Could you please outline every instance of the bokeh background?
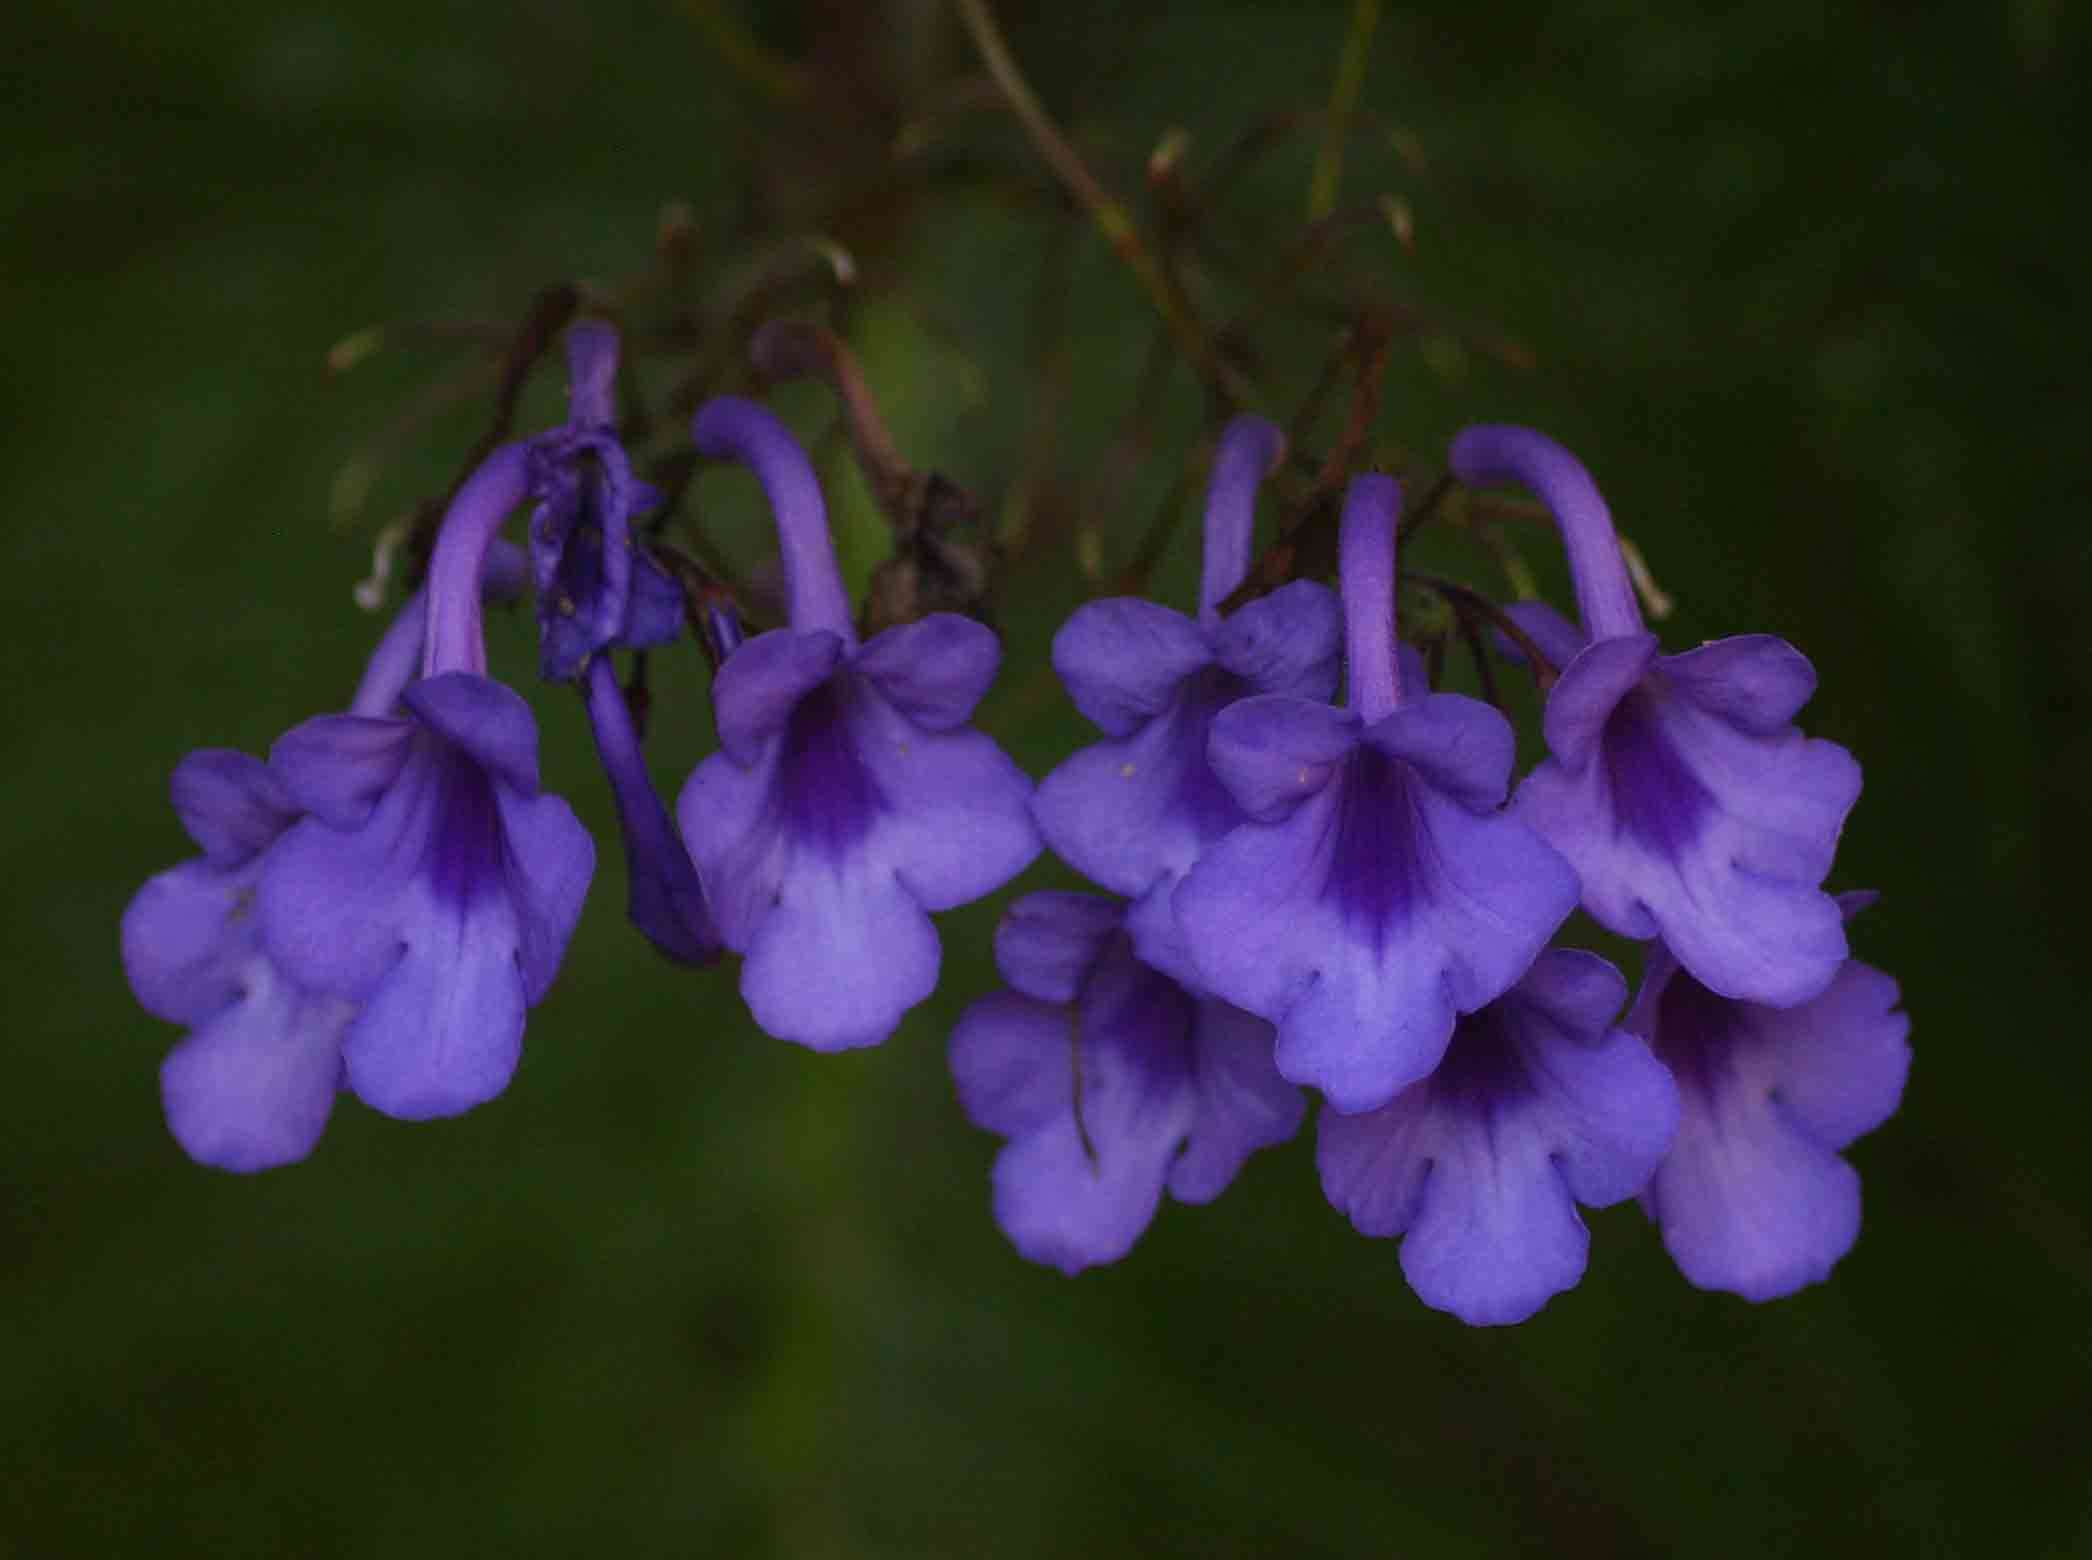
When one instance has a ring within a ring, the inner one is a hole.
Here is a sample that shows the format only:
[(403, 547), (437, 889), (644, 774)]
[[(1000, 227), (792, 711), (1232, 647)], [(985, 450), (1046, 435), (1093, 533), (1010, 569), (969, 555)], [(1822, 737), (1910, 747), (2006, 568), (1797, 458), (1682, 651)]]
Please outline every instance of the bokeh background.
[[(1398, 191), (1415, 212), (1417, 245), (1352, 248), (1396, 293), (1515, 334), (1536, 365), (1520, 372), (1437, 333), (1396, 351), (1375, 437), (1427, 465), (1464, 420), (1529, 420), (1581, 451), (1679, 603), (1673, 642), (1760, 628), (1793, 638), (1822, 674), (1809, 726), (1854, 748), (1869, 775), (1834, 882), (1884, 890), (1855, 943), (1902, 980), (1918, 1059), (1902, 1114), (1858, 1148), (1868, 1227), (1832, 1282), (1762, 1309), (1686, 1287), (1632, 1206), (1596, 1214), (1590, 1276), (1520, 1329), (1472, 1331), (1417, 1303), (1388, 1244), (1360, 1239), (1318, 1197), (1307, 1139), (1260, 1157), (1214, 1207), (1167, 1206), (1130, 1260), (1071, 1282), (1016, 1258), (988, 1216), (989, 1139), (964, 1123), (942, 1071), (953, 1016), (985, 988), (996, 901), (947, 917), (944, 987), (880, 1050), (824, 1060), (758, 1035), (723, 972), (692, 976), (658, 960), (626, 929), (614, 850), (509, 1094), (459, 1122), (409, 1129), (346, 1102), (309, 1164), (251, 1179), (191, 1166), (160, 1126), (154, 1068), (175, 1035), (132, 1004), (115, 957), (117, 917), (140, 881), (187, 851), (163, 796), (168, 767), (193, 745), (248, 747), (341, 700), (376, 626), (348, 603), (378, 522), (447, 483), (487, 403), (418, 412), (424, 387), (484, 369), (425, 335), (330, 380), (327, 347), (377, 320), (514, 321), (545, 282), (644, 271), (663, 201), (689, 202), (711, 278), (834, 201), (885, 144), (841, 134), (974, 67), (940, 7), (680, 7), (670, 3), (40, 4), (17, 16), (0, 76), (0, 503), (4, 503), (6, 1087), (0, 1089), (0, 1551), (10, 1554), (1625, 1555), (2092, 1554), (2092, 1290), (2082, 906), (2088, 373), (2086, 25), (2061, 4), (1389, 4), (1372, 41), (1363, 102), (1414, 134), (1423, 173), (1383, 136), (1352, 143), (1346, 197)], [(1044, 178), (1006, 119), (965, 114), (937, 179), (848, 219), (865, 280), (854, 336), (909, 455), (1000, 505), (1026, 463), (1041, 384), (1030, 281), (1051, 242), (1072, 242), (1062, 420), (1039, 474), (1047, 538), (1004, 582), (1009, 668), (985, 721), (1038, 774), (1081, 734), (1037, 666), (1076, 588), (1067, 540), (1149, 332), (1142, 300), (1098, 243), (1035, 198)], [(1259, 115), (1327, 97), (1348, 5), (1008, 5), (1016, 51), (1102, 173), (1128, 194), (1165, 129), (1190, 130), (1192, 168)], [(1298, 230), (1314, 138), (1279, 148), (1234, 193), (1225, 231), (1250, 247)], [(610, 818), (573, 699), (542, 689), (548, 775), (600, 827)], [(707, 750), (702, 676), (667, 669), (653, 751), (668, 784)], [(1180, 372), (1156, 438), (1170, 460), (1198, 433), (1199, 400)], [(350, 529), (329, 526), (344, 461), (382, 453)], [(1266, 342), (1296, 375), (1328, 346), (1322, 326)], [(495, 652), (520, 681), (531, 664), (521, 622), (501, 622)], [(1146, 516), (1170, 473), (1141, 467), (1120, 516)], [(557, 366), (531, 390), (526, 417), (557, 415)], [(780, 401), (817, 427), (820, 391)]]

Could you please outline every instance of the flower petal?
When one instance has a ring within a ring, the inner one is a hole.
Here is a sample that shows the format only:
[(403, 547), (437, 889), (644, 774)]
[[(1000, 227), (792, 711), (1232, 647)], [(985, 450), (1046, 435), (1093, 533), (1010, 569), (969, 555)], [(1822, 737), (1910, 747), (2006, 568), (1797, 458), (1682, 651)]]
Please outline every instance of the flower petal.
[(258, 868), (253, 864), (227, 869), (204, 859), (185, 862), (148, 880), (127, 906), (121, 925), (121, 947), (126, 976), (139, 1003), (156, 1017), (182, 1024), (199, 1024), (238, 999), (243, 970), (257, 946), (251, 915)]
[(1279, 1075), (1274, 1060), (1275, 1032), (1270, 1024), (1227, 1003), (1208, 999), (1196, 1003), (1193, 1020), (1196, 1102), (1193, 1122), (1184, 1150), (1171, 1169), (1167, 1187), (1175, 1198), (1186, 1203), (1208, 1203), (1226, 1189), (1254, 1150), (1291, 1139), (1306, 1114), (1302, 1092)]
[(1099, 895), (1045, 890), (1027, 895), (1009, 907), (995, 933), (995, 959), (998, 970), (1013, 989), (1045, 1002), (1073, 1002), (1113, 935), (1119, 931), (1124, 907)]
[(432, 893), (418, 880), (398, 919), (403, 952), (369, 996), (343, 1039), (348, 1086), (371, 1107), (401, 1120), (427, 1120), (459, 1114), (493, 1098), (504, 1090), (519, 1063), (527, 997), (518, 963), (519, 933), (514, 908), (497, 886), (487, 885), (459, 899)]
[(188, 754), (176, 767), (170, 781), (171, 802), (184, 828), (209, 859), (228, 867), (252, 858), (279, 837), (297, 817), (298, 807), (266, 762), (249, 754), (230, 749), (201, 749)]
[(704, 759), (688, 778), (677, 800), (676, 818), (726, 947), (745, 954), (775, 898), (789, 855), (772, 799), (778, 761), (774, 752), (750, 769), (721, 752)]
[(1031, 810), (1033, 783), (989, 737), (970, 728), (928, 733), (906, 720), (869, 683), (859, 683), (861, 696), (848, 701), (849, 738), (883, 804), (865, 848), (887, 865), (925, 910), (943, 910), (969, 903), (1002, 886), (1034, 861), (1043, 847)]
[[(527, 1000), (533, 1005), (542, 1000), (552, 984), (582, 909), (595, 864), (595, 848), (592, 838), (564, 799), (550, 795), (522, 796), (499, 785), (494, 792), (502, 829), (505, 890), (515, 914), (518, 939), (517, 954)], [(680, 853), (680, 842), (666, 841)], [(697, 890), (693, 872), (690, 887)]]
[(1407, 762), (1439, 789), (1469, 808), (1486, 811), (1503, 805), (1515, 756), (1516, 737), (1504, 715), (1485, 703), (1456, 694), (1431, 694), (1406, 703), (1362, 733), (1362, 739), (1380, 751)]
[(313, 718), (287, 732), (273, 745), (268, 762), (297, 806), (338, 829), (361, 828), (380, 799), (395, 782), (407, 760), (415, 728), (412, 722), (398, 719), (338, 715)]
[(756, 924), (741, 975), (741, 992), (765, 1033), (824, 1052), (878, 1044), (893, 1032), (907, 1010), (929, 997), (935, 986), (940, 954), (936, 933), (919, 903), (888, 871), (861, 859), (833, 861), (802, 852), (778, 876), (776, 901)]
[(1790, 644), (1772, 635), (1754, 634), (1721, 639), (1663, 661), (1664, 677), (1691, 702), (1743, 731), (1762, 736), (1778, 735), (1786, 728), (1815, 691), (1817, 680), (1811, 662)]
[(856, 672), (871, 680), (902, 716), (927, 731), (944, 732), (964, 724), (992, 683), (1001, 659), (1001, 646), (994, 632), (977, 621), (952, 613), (934, 613), (921, 620), (887, 629), (866, 643), (853, 661)]
[(1166, 706), (1180, 680), (1213, 659), (1205, 634), (1190, 618), (1140, 598), (1114, 598), (1089, 602), (1077, 609), (1054, 636), (1052, 663), (1078, 709), (1109, 736), (1123, 737)]
[(1041, 782), (1031, 804), (1041, 832), (1056, 854), (1095, 883), (1119, 893), (1139, 897), (1188, 868), (1201, 851), (1244, 817), (1207, 761), (1212, 718), (1240, 691), (1240, 682), (1209, 667), (1187, 677), (1165, 707), (1125, 737), (1097, 743), (1072, 755)]
[(778, 737), (805, 696), (827, 681), (844, 658), (846, 646), (840, 636), (824, 630), (803, 632), (778, 628), (744, 642), (726, 661), (713, 682), (713, 701), (722, 750), (733, 762), (745, 766), (756, 763), (765, 745)]
[(1247, 603), (1228, 616), (1211, 634), (1212, 650), (1220, 665), (1250, 685), (1254, 692), (1326, 702), (1336, 693), (1342, 653), (1342, 615), (1337, 593), (1314, 581), (1294, 581)]
[(951, 1069), (961, 1105), (970, 1121), (983, 1129), (1013, 1138), (1036, 1131), (1068, 1106), (1067, 1058), (1073, 1035), (1073, 1008), (1068, 1004), (1047, 1002), (1008, 991), (994, 993), (969, 1005), (954, 1028), (949, 1051)]
[(526, 798), (539, 792), (536, 724), (527, 702), (499, 681), (462, 672), (451, 672), (429, 677), (409, 685), (403, 699), (416, 718), (470, 757), (488, 774)]
[(307, 996), (286, 980), (257, 949), (242, 968), (240, 997), (200, 1026), (170, 1053), (160, 1069), (162, 1103), (170, 1131), (187, 1154), (197, 1162), (236, 1172), (260, 1171), (305, 1159), (321, 1137), (342, 1079), (340, 1040), (354, 1007), (333, 999)]
[(1273, 695), (1248, 698), (1232, 704), (1215, 717), (1209, 742), (1209, 759), (1216, 774), (1248, 816), (1261, 823), (1277, 822), (1329, 784), (1340, 761), (1357, 745), (1360, 727), (1356, 717), (1325, 704)]
[(1562, 668), (1561, 676), (1549, 694), (1542, 722), (1547, 744), (1558, 762), (1579, 769), (1595, 756), (1606, 724), (1620, 703), (1638, 685), (1658, 657), (1658, 642), (1652, 634), (1640, 634), (1592, 642)]

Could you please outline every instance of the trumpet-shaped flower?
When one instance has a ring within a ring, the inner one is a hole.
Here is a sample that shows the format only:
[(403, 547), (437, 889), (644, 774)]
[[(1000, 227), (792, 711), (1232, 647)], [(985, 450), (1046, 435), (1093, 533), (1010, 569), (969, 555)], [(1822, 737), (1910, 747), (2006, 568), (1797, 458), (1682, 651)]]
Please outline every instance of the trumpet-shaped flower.
[(1458, 1014), (1482, 1008), (1516, 982), (1576, 904), (1576, 879), (1563, 859), (1501, 808), (1514, 756), (1509, 723), (1487, 705), (1451, 694), (1404, 700), (1393, 621), (1393, 534), (1400, 493), (1391, 479), (1369, 475), (1354, 482), (1344, 509), (1340, 545), (1351, 698), (1349, 711), (1279, 695), (1244, 699), (1214, 717), (1210, 745), (1212, 765), (1247, 819), (1204, 853), (1175, 891), (1173, 907), (1192, 958), (1211, 992), (1277, 1025), (1277, 1068), (1287, 1079), (1319, 1088), (1340, 1112), (1373, 1110), (1438, 1066)]
[(341, 1042), (348, 1085), (366, 1103), (390, 1115), (416, 1120), (462, 1112), (502, 1091), (518, 1063), (525, 1011), (548, 990), (576, 920), (593, 866), (593, 843), (564, 802), (539, 791), (534, 720), (518, 695), (486, 677), (477, 580), (497, 526), (528, 491), (529, 450), (512, 444), (491, 456), (453, 499), (430, 567), (422, 677), (405, 688), (403, 714), (322, 716), (287, 733), (273, 748), (269, 765), (302, 816), (267, 853), (257, 885), (256, 908), (267, 953), (298, 987), (358, 1005)]
[(1520, 785), (1513, 810), (1576, 867), (1584, 906), (1607, 928), (1633, 938), (1659, 938), (1698, 979), (1722, 994), (1780, 1006), (1803, 1002), (1823, 990), (1845, 959), (1846, 943), (1838, 908), (1821, 890), (1843, 823), (1861, 788), (1859, 767), (1842, 747), (1801, 736), (1792, 719), (1815, 690), (1815, 673), (1801, 653), (1771, 635), (1738, 636), (1666, 657), (1643, 627), (1605, 504), (1582, 466), (1551, 440), (1524, 429), (1476, 426), (1454, 440), (1450, 463), (1464, 482), (1479, 483), (1515, 476), (1539, 493), (1555, 514), (1565, 537), (1588, 643), (1568, 662), (1549, 697), (1543, 724), (1550, 754)]
[(1283, 437), (1271, 423), (1245, 415), (1231, 423), (1220, 440), (1208, 502), (1198, 620), (1135, 597), (1093, 601), (1076, 610), (1053, 640), (1053, 664), (1077, 706), (1108, 738), (1074, 754), (1041, 782), (1032, 809), (1049, 847), (1093, 882), (1133, 900), (1127, 924), (1140, 958), (1190, 987), (1200, 983), (1177, 932), (1170, 896), (1198, 855), (1246, 818), (1207, 760), (1213, 717), (1239, 698), (1262, 693), (1324, 701), (1336, 690), (1341, 618), (1333, 593), (1312, 581), (1291, 583), (1223, 618), (1218, 607), (1248, 574), (1256, 485), (1280, 457)]
[[(1699, 1288), (1730, 1291), (1755, 1301), (1780, 1297), (1825, 1277), (1856, 1240), (1860, 1222), (1860, 1178), (1839, 1152), (1896, 1111), (1909, 1067), (1908, 1018), (1900, 1009), (1897, 982), (1876, 968), (1849, 958), (1815, 999), (1784, 1009), (1726, 997), (1710, 990), (1660, 946), (1654, 949), (1628, 1025), (1645, 1037), (1678, 1078), (1684, 1107), (1675, 1143), (1642, 1197), (1686, 1279)], [(1873, 895), (1841, 895), (1845, 913), (1857, 912)]]
[(1271, 1065), (1271, 1026), (1224, 1003), (1194, 996), (1137, 958), (1124, 928), (1124, 907), (1097, 896), (1051, 892), (1031, 894), (1012, 907), (997, 933), (997, 965), (1012, 988), (969, 1006), (952, 1035), (950, 1059), (961, 1102), (974, 1123), (1009, 1139), (992, 1172), (997, 1222), (1024, 1256), (1071, 1274), (1124, 1256), (1152, 1220), (1165, 1187), (1180, 1201), (1202, 1203), (1219, 1196), (1254, 1150), (1290, 1138), (1303, 1116), (1303, 1098)]
[(991, 892), (1028, 865), (1041, 847), (1029, 810), (1031, 782), (991, 740), (966, 724), (996, 672), (1001, 650), (991, 630), (967, 618), (939, 613), (858, 643), (832, 549), (819, 488), (804, 454), (772, 414), (748, 401), (721, 397), (699, 410), (692, 431), (700, 452), (752, 464), (776, 514), (786, 573), (791, 626), (754, 637), (733, 652), (714, 681), (714, 699), (721, 749), (694, 770), (677, 803), (679, 822), (727, 946), (745, 955), (740, 987), (759, 1026), (772, 1035), (825, 1051), (876, 1044), (934, 989), (941, 951), (928, 912), (956, 907)]
[(1583, 1276), (1589, 1237), (1575, 1205), (1602, 1207), (1633, 1197), (1646, 1183), (1672, 1141), (1679, 1119), (1678, 1089), (1641, 1039), (1613, 1025), (1627, 991), (1612, 965), (1590, 953), (1552, 948), (1505, 995), (1461, 1019), (1440, 1067), (1377, 1110), (1355, 1116), (1324, 1110), (1318, 1129), (1318, 1165), (1327, 1196), (1367, 1236), (1402, 1236), (1401, 1263), (1412, 1288), (1428, 1304), (1478, 1326), (1520, 1322)]

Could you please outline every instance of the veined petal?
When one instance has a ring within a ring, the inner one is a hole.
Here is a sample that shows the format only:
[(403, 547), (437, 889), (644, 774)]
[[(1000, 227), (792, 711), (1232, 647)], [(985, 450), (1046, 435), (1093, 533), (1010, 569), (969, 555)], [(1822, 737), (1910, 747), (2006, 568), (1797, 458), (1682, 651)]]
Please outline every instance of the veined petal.
[(892, 706), (917, 727), (933, 732), (948, 731), (965, 723), (994, 680), (1002, 654), (995, 632), (977, 621), (952, 613), (935, 613), (915, 622), (887, 629), (866, 643), (853, 661), (855, 672), (869, 679)]
[(1213, 658), (1206, 636), (1193, 619), (1139, 598), (1114, 598), (1089, 602), (1077, 609), (1054, 636), (1052, 663), (1079, 711), (1110, 736), (1123, 737), (1165, 707), (1179, 682)]
[(184, 1151), (197, 1162), (236, 1172), (259, 1171), (303, 1160), (324, 1132), (343, 1075), (339, 1041), (355, 1008), (335, 999), (308, 996), (286, 981), (257, 946), (239, 972), (241, 994), (178, 1044), (161, 1065), (162, 1104), (170, 1130)]

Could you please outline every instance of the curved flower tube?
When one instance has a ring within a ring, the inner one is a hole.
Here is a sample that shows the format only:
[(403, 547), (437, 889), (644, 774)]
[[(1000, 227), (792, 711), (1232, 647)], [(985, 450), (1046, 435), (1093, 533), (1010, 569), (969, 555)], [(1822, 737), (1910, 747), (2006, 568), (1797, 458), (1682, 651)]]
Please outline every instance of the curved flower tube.
[(1553, 440), (1521, 427), (1467, 428), (1452, 442), (1451, 466), (1464, 483), (1520, 479), (1546, 501), (1563, 531), (1588, 643), (1569, 659), (1549, 697), (1543, 725), (1550, 752), (1519, 787), (1513, 810), (1576, 867), (1585, 908), (1607, 928), (1627, 937), (1661, 940), (1695, 977), (1723, 995), (1781, 1006), (1800, 1004), (1823, 990), (1847, 957), (1838, 906), (1819, 889), (1860, 786), (1860, 768), (1842, 747), (1801, 736), (1792, 719), (1815, 690), (1815, 672), (1799, 651), (1769, 635), (1737, 636), (1667, 657), (1643, 627), (1604, 501), (1582, 466)]
[(486, 678), (478, 580), (501, 519), (528, 494), (528, 450), (512, 444), (491, 455), (456, 495), (439, 533), (429, 572), (422, 677), (405, 689), (401, 717), (355, 713), (309, 720), (277, 741), (269, 765), (293, 803), (306, 814), (269, 850), (257, 884), (256, 911), (270, 958), (300, 987), (358, 1005), (341, 1043), (348, 1085), (366, 1104), (404, 1120), (459, 1114), (501, 1092), (519, 1061), (525, 1010), (545, 996), (579, 913), (594, 863), (593, 844), (565, 802), (539, 792), (534, 719), (517, 694)]
[(1198, 620), (1135, 597), (1098, 600), (1078, 608), (1053, 639), (1053, 664), (1079, 710), (1106, 733), (1106, 740), (1076, 752), (1040, 782), (1032, 810), (1049, 847), (1088, 879), (1133, 901), (1127, 925), (1140, 958), (1190, 989), (1203, 984), (1181, 943), (1170, 901), (1177, 884), (1199, 856), (1246, 817), (1214, 773), (1206, 752), (1213, 720), (1228, 704), (1258, 693), (1325, 701), (1336, 691), (1340, 614), (1334, 594), (1315, 582), (1294, 582), (1221, 618), (1218, 605), (1243, 581), (1250, 561), (1256, 487), (1282, 456), (1284, 438), (1274, 424), (1249, 415), (1230, 422), (1219, 442), (1208, 498)]
[(628, 917), (662, 954), (682, 964), (707, 965), (716, 962), (724, 949), (692, 861), (647, 771), (638, 732), (608, 656), (592, 657), (587, 669), (586, 702), (594, 740), (611, 786), (628, 864)]
[(1318, 1165), (1328, 1199), (1367, 1236), (1402, 1236), (1401, 1263), (1412, 1288), (1426, 1303), (1477, 1326), (1519, 1323), (1580, 1279), (1587, 1263), (1588, 1234), (1576, 1206), (1604, 1207), (1633, 1197), (1646, 1183), (1672, 1141), (1679, 1120), (1679, 1090), (1640, 1038), (1613, 1025), (1627, 994), (1625, 981), (1609, 963), (1587, 952), (1551, 948), (1501, 997), (1460, 1020), (1440, 1067), (1379, 1109), (1355, 1116), (1325, 1110), (1319, 1124)]
[(991, 740), (966, 724), (996, 672), (1001, 650), (990, 629), (954, 614), (935, 614), (858, 644), (811, 465), (782, 423), (755, 403), (726, 396), (699, 409), (691, 431), (701, 453), (752, 465), (777, 516), (791, 625), (753, 638), (732, 653), (713, 683), (721, 751), (699, 764), (681, 792), (676, 813), (726, 946), (745, 955), (740, 990), (766, 1033), (823, 1051), (878, 1044), (935, 986), (941, 951), (928, 914), (976, 900), (1024, 870), (1041, 848), (1028, 806), (1032, 783)]
[(1343, 1113), (1375, 1109), (1438, 1066), (1458, 1014), (1482, 1008), (1517, 981), (1576, 904), (1576, 878), (1558, 854), (1501, 809), (1514, 756), (1513, 732), (1497, 710), (1455, 694), (1405, 698), (1393, 613), (1394, 527), (1401, 494), (1391, 478), (1365, 475), (1352, 483), (1341, 520), (1340, 549), (1351, 709), (1275, 695), (1244, 699), (1214, 718), (1210, 746), (1212, 766), (1247, 819), (1202, 855), (1174, 892), (1173, 907), (1191, 957), (1211, 992), (1277, 1025), (1277, 1068), (1289, 1081), (1316, 1086)]
[[(1697, 981), (1660, 944), (1652, 953), (1628, 1026), (1645, 1037), (1678, 1077), (1684, 1107), (1675, 1143), (1641, 1197), (1679, 1268), (1695, 1287), (1733, 1292), (1756, 1302), (1777, 1298), (1824, 1279), (1855, 1242), (1860, 1225), (1860, 1178), (1839, 1152), (1895, 1113), (1910, 1065), (1909, 1026), (1894, 978), (1858, 960), (1845, 960), (1828, 986), (1810, 1001), (1784, 1009), (1724, 997)], [(1848, 916), (1872, 901), (1872, 894), (1847, 894), (1838, 901)]]
[(1124, 930), (1124, 906), (1092, 895), (1043, 891), (1016, 902), (997, 931), (997, 965), (1012, 988), (974, 1002), (951, 1035), (950, 1063), (962, 1104), (974, 1123), (1009, 1139), (992, 1172), (996, 1220), (1023, 1256), (1071, 1274), (1124, 1257), (1150, 1224), (1165, 1187), (1181, 1202), (1204, 1203), (1220, 1195), (1254, 1150), (1292, 1137), (1305, 1113), (1301, 1093), (1278, 1076), (1271, 1062), (1271, 1027), (1225, 1003), (1195, 997), (1138, 959)]

